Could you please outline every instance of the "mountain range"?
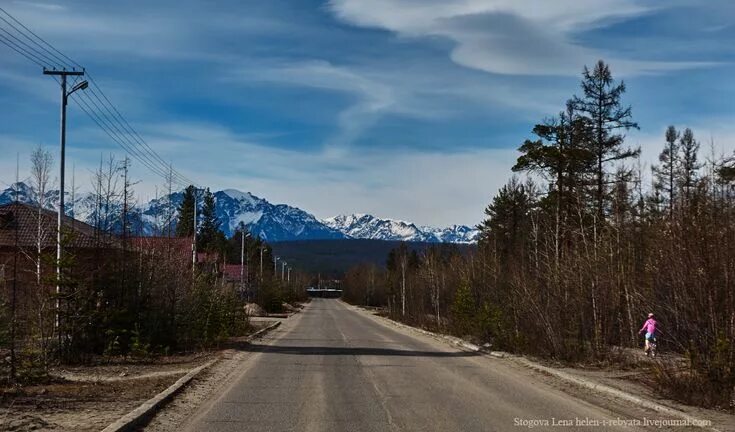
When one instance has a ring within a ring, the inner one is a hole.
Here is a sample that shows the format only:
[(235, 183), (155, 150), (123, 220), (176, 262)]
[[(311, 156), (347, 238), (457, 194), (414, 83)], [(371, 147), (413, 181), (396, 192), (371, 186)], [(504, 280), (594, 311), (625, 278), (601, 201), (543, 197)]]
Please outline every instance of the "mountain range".
[(462, 225), (455, 225), (445, 228), (438, 228), (426, 226), (418, 226), (410, 222), (398, 220), (378, 218), (369, 214), (354, 214), (350, 215), (340, 215), (322, 220), (325, 225), (342, 233), (349, 238), (383, 240), (458, 243), (472, 243), (477, 240), (478, 230)]
[[(248, 192), (242, 192), (232, 188), (214, 192), (217, 214), (222, 229), (227, 236), (233, 235), (240, 224), (244, 224), (252, 235), (258, 236), (269, 242), (300, 240), (363, 239), (439, 243), (473, 243), (477, 241), (478, 230), (460, 224), (444, 228), (420, 226), (410, 222), (380, 218), (367, 214), (341, 215), (322, 220), (303, 210), (284, 204), (273, 204)], [(128, 216), (133, 231), (146, 235), (160, 235), (175, 227), (176, 210), (183, 199), (183, 190), (133, 207)], [(69, 194), (65, 194), (67, 205), (66, 212), (77, 219), (112, 230), (120, 230), (121, 224), (122, 204), (117, 200), (108, 204), (101, 202), (92, 194), (83, 194), (74, 197), (73, 203)], [(32, 187), (22, 182), (0, 192), (0, 205), (14, 201), (17, 193), (17, 200), (28, 203), (37, 203), (40, 199)], [(51, 190), (45, 194), (45, 205), (53, 210), (57, 207), (59, 191)]]

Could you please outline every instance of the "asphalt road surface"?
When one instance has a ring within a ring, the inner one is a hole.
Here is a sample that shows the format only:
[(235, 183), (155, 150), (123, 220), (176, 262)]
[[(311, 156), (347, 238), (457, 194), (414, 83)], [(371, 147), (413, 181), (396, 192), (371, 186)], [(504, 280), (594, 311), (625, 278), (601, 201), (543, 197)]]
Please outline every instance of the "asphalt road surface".
[(233, 379), (189, 417), (185, 429), (191, 431), (491, 431), (526, 430), (535, 423), (536, 430), (631, 430), (622, 426), (565, 427), (563, 421), (601, 421), (605, 419), (628, 419), (633, 413), (622, 408), (583, 400), (569, 394), (542, 377), (502, 359), (493, 359), (459, 350), (430, 338), (411, 334), (332, 299), (315, 299), (302, 313), (288, 320), (269, 337), (250, 345), (253, 354)]

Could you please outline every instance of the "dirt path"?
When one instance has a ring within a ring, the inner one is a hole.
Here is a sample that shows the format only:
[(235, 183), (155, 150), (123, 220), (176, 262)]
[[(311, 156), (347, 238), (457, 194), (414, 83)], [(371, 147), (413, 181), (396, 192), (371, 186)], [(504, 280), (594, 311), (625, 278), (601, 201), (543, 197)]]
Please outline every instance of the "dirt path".
[(228, 361), (230, 348), (217, 351), (161, 357), (146, 362), (121, 359), (117, 362), (89, 366), (65, 367), (55, 368), (50, 371), (51, 382), (17, 388), (0, 388), (0, 431), (99, 431), (168, 387), (191, 370), (221, 355)]
[(99, 431), (149, 398), (169, 386), (179, 378), (182, 374), (168, 376), (104, 382), (80, 382), (60, 381), (56, 383), (25, 387), (15, 392), (4, 391), (0, 400), (0, 431), (34, 431), (38, 430), (71, 431)]

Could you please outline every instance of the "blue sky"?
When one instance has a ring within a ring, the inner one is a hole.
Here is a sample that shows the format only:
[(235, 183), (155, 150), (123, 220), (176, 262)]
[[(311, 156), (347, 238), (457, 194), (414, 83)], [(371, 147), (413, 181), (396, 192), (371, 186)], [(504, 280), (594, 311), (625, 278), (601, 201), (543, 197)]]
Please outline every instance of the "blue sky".
[[(642, 146), (644, 166), (656, 160), (666, 125), (691, 126), (707, 151), (712, 140), (718, 153), (735, 149), (735, 66), (735, 3), (730, 1), (564, 0), (344, 0), (194, 1), (9, 1), (0, 4), (33, 30), (90, 70), (105, 92), (157, 152), (187, 176), (215, 189), (235, 188), (303, 208), (319, 217), (358, 212), (437, 225), (476, 224), (492, 195), (510, 176), (517, 149), (536, 122), (559, 111), (567, 98), (578, 92), (581, 68), (601, 58), (610, 62), (614, 75), (627, 83), (626, 100), (642, 130), (629, 133), (628, 143)], [(0, 181), (6, 184), (14, 180), (15, 155), (19, 153), (23, 172), (32, 147), (41, 144), (56, 152), (58, 121), (58, 89), (36, 66), (0, 44), (0, 151)], [(80, 189), (88, 189), (90, 172), (103, 154), (124, 153), (76, 108), (70, 107), (68, 168), (74, 167)], [(133, 172), (140, 201), (151, 198), (163, 181), (135, 164)]]

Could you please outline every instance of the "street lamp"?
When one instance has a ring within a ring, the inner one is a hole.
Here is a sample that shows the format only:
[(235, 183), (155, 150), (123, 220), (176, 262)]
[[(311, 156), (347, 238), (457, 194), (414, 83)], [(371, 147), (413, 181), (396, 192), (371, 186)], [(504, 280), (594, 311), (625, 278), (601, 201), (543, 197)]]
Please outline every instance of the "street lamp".
[(197, 212), (198, 208), (197, 205), (198, 191), (196, 187), (192, 185), (193, 189), (193, 196), (194, 200), (193, 211), (193, 232), (192, 255), (192, 277), (196, 276), (195, 275), (197, 259), (197, 246), (196, 248), (197, 240)]
[(263, 259), (264, 245), (261, 244), (260, 247), (260, 265), (259, 269), (260, 277), (260, 282), (262, 285), (263, 277)]
[(68, 92), (67, 97), (78, 90), (86, 90), (88, 87), (88, 82), (89, 81), (85, 80), (81, 82), (72, 87), (71, 91)]
[(244, 282), (245, 252), (245, 239), (246, 235), (249, 237), (249, 233), (246, 234), (244, 224), (240, 226), (241, 238), (241, 255), (240, 278), (240, 284), (241, 292), (244, 291)]

